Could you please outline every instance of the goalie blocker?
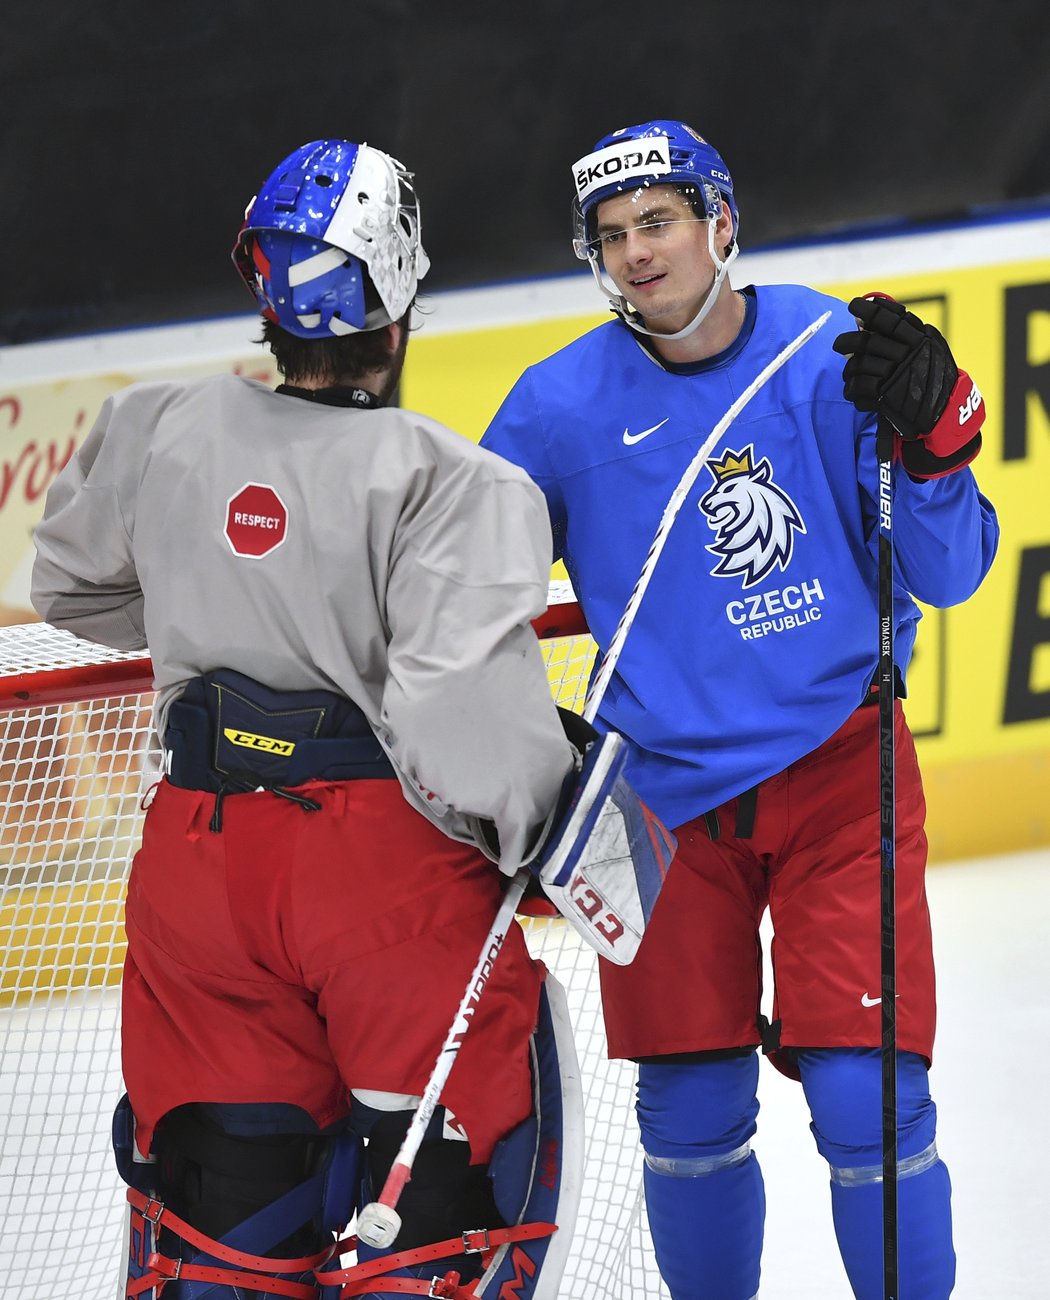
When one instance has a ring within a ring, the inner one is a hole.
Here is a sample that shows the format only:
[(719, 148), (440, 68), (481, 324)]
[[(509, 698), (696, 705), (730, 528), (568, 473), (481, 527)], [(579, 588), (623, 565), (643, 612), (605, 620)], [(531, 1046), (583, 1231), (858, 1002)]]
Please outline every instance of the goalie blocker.
[(628, 965), (635, 957), (677, 846), (675, 838), (635, 792), (622, 774), (627, 760), (627, 744), (618, 733), (600, 734), (579, 716), (559, 708), (567, 734), (582, 755), (580, 767), (567, 782), (567, 803), (529, 868), (539, 880), (545, 894), (591, 947), (616, 965)]

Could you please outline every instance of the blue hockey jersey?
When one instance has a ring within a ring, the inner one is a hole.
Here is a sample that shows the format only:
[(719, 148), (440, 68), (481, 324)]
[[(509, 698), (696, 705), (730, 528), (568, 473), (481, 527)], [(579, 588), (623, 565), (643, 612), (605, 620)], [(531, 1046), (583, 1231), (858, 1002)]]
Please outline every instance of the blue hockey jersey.
[[(831, 736), (866, 695), (878, 661), (877, 576), (878, 522), (874, 416), (859, 413), (842, 395), (842, 358), (831, 350), (835, 336), (856, 326), (844, 303), (800, 285), (749, 288), (746, 324), (731, 348), (705, 362), (671, 368), (660, 364), (620, 320), (601, 325), (523, 374), (493, 419), (482, 444), (524, 468), (546, 494), (556, 542), (601, 653), (607, 648), (637, 580), (670, 496), (707, 435), (751, 381), (809, 323), (830, 308), (833, 317), (753, 398), (716, 447), (677, 517), (601, 705), (597, 725), (623, 733), (633, 748), (628, 774), (641, 795), (669, 826), (678, 826), (782, 770)], [(928, 482), (915, 482), (894, 465), (895, 657), (905, 677), (920, 613), (912, 597), (937, 608), (959, 603), (973, 594), (991, 564), (999, 537), (996, 516), (968, 469)]]

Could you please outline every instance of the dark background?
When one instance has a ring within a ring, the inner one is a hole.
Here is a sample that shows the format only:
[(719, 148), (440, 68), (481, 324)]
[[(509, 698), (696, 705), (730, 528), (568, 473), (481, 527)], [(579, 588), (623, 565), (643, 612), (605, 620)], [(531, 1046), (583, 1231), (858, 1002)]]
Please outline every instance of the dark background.
[(1050, 196), (1050, 4), (1028, 0), (886, 0), (862, 6), (845, 0), (692, 0), (599, 0), (586, 3), (413, 0), (201, 0), (157, 6), (126, 0), (88, 6), (81, 0), (6, 0), (0, 51), (0, 141), (2, 156), (0, 344), (248, 311), (252, 303), (230, 267), (228, 253), (248, 199), (277, 162), (299, 144), (328, 135), (366, 141), (397, 155), (415, 172), (422, 199), (424, 242), (434, 262), (428, 290), (577, 270), (569, 245), (570, 165), (608, 131), (653, 117), (685, 118), (720, 148), (736, 181), (743, 246), (753, 248), (862, 225), (934, 222), (1005, 204), (1046, 204)]

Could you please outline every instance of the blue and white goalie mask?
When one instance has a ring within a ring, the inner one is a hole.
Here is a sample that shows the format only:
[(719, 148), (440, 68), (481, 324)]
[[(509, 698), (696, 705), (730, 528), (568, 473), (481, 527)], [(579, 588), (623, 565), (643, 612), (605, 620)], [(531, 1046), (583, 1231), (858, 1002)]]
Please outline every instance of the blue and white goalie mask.
[(590, 946), (614, 964), (628, 965), (636, 955), (677, 846), (673, 836), (641, 800), (622, 774), (628, 754), (625, 740), (614, 732), (596, 739), (586, 750), (568, 805), (529, 868), (540, 878), (545, 894)]
[(401, 319), (415, 298), (418, 285), (430, 267), (421, 242), (420, 210), (410, 174), (398, 160), (370, 145), (324, 139), (301, 147), (278, 165), (249, 206), (233, 252), (234, 262), (265, 317), (297, 337), (315, 339), (377, 329)]

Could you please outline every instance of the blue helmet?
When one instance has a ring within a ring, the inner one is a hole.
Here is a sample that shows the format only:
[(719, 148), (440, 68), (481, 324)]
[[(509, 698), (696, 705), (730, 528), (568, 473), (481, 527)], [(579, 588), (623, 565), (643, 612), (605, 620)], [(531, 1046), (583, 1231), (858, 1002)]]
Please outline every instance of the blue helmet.
[(599, 140), (593, 151), (572, 166), (576, 192), (574, 208), (574, 251), (583, 261), (595, 257), (594, 236), (597, 206), (608, 197), (653, 185), (686, 184), (695, 187), (708, 220), (717, 220), (721, 214), (721, 202), (724, 198), (732, 215), (734, 244), (739, 224), (739, 215), (734, 196), (732, 178), (721, 156), (703, 137), (685, 123), (671, 120), (654, 120), (635, 126), (622, 128)]
[(320, 140), (298, 148), (276, 168), (249, 206), (232, 255), (236, 266), (266, 318), (298, 337), (312, 339), (376, 329), (400, 319), (413, 301), (418, 285), (430, 266), (420, 241), (420, 212), (409, 172), (394, 158), (370, 146), (341, 140)]

